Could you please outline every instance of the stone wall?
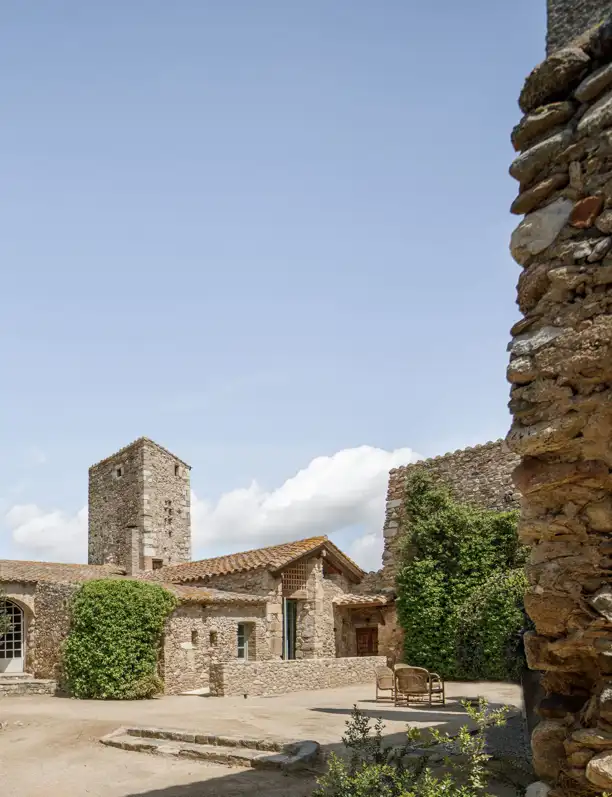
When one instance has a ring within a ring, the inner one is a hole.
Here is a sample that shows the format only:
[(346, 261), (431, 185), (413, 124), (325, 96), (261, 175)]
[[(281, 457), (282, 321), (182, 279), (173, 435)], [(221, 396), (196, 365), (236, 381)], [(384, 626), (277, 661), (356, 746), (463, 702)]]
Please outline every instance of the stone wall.
[(89, 471), (89, 564), (113, 563), (123, 566), (128, 574), (151, 569), (154, 558), (166, 564), (179, 564), (191, 560), (190, 502), (190, 468), (169, 452), (146, 438), (141, 438), (115, 454), (91, 467)]
[(144, 481), (143, 504), (143, 553), (145, 569), (149, 569), (149, 561), (153, 558), (161, 558), (165, 566), (191, 561), (190, 481), (190, 469), (173, 455), (150, 441), (145, 440), (143, 444), (143, 477)]
[(137, 551), (132, 551), (131, 529), (141, 529), (143, 506), (142, 502), (143, 484), (143, 447), (135, 443), (89, 469), (88, 506), (88, 564), (115, 564), (125, 567), (128, 573), (134, 572), (142, 567), (142, 561)]
[(565, 46), (575, 38), (591, 27), (602, 21), (610, 9), (610, 0), (547, 0), (548, 16), (547, 50), (549, 54)]
[(389, 587), (394, 586), (398, 563), (398, 549), (401, 536), (405, 529), (403, 510), (407, 480), (417, 469), (427, 471), (435, 479), (447, 484), (457, 501), (471, 503), (486, 509), (501, 511), (519, 508), (519, 496), (512, 483), (512, 471), (520, 459), (510, 451), (501, 440), (462, 450), (394, 469), (390, 472), (388, 487), (385, 519), (383, 532), (384, 540), (382, 583)]
[(211, 664), (237, 661), (238, 647), (237, 631), (239, 622), (249, 624), (252, 629), (252, 635), (249, 641), (249, 655), (259, 661), (266, 661), (273, 657), (271, 638), (268, 634), (268, 620), (265, 606), (211, 606), (196, 604), (183, 604), (176, 609), (166, 623), (160, 669), (160, 673), (164, 681), (166, 694), (176, 694), (209, 686), (209, 669)]
[(524, 636), (529, 667), (543, 672), (542, 684), (547, 694), (538, 709), (542, 719), (531, 735), (536, 774), (556, 787), (555, 796), (612, 789), (612, 373), (612, 19), (581, 39), (580, 45), (556, 52), (529, 74), (518, 102), (524, 115), (512, 133), (513, 146), (520, 153), (509, 170), (521, 185), (512, 212), (526, 215), (512, 235), (511, 252), (522, 269), (518, 282), (518, 304), (523, 317), (513, 328), (508, 378), (512, 385), (510, 407), (514, 418), (507, 445), (522, 458), (513, 478), (523, 497), (519, 536), (531, 548), (525, 604), (537, 630)]
[(79, 587), (77, 583), (66, 583), (37, 582), (34, 603), (35, 624), (32, 636), (32, 654), (31, 671), (37, 678), (58, 680), (61, 684), (62, 676), (61, 670), (62, 654), (62, 646), (68, 635), (70, 624), (70, 604), (73, 596)]
[(309, 659), (300, 661), (278, 661), (247, 663), (236, 663), (211, 665), (211, 694), (218, 696), (233, 696), (242, 695), (255, 696), (280, 694), (318, 689), (333, 688), (362, 683), (371, 685), (371, 691), (374, 695), (375, 677), (375, 667), (386, 665), (386, 660), (382, 657), (354, 658)]

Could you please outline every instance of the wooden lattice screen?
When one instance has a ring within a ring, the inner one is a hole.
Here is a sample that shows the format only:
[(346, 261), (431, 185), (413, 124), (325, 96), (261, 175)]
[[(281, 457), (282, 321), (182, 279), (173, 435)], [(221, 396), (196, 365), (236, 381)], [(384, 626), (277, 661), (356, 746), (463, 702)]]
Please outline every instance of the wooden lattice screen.
[(307, 575), (306, 562), (303, 563), (298, 563), (287, 569), (282, 572), (282, 581), (283, 593), (287, 595), (306, 588)]

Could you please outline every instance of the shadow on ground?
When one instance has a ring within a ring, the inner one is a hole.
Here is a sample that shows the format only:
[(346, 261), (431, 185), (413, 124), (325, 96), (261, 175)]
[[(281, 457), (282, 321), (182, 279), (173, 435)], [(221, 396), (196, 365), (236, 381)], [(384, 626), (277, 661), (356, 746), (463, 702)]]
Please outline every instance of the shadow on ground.
[[(290, 775), (275, 772), (246, 769), (242, 772), (233, 771), (222, 777), (176, 786), (142, 792), (133, 792), (125, 797), (241, 797), (245, 795), (265, 795), (265, 797), (310, 797), (316, 786), (316, 779), (323, 771), (322, 766), (318, 771), (314, 769), (300, 774)], [(455, 733), (463, 722), (456, 722), (461, 711), (460, 702), (454, 700), (446, 706), (427, 707), (422, 711), (408, 711), (402, 712), (371, 709), (363, 712), (374, 718), (404, 721), (408, 724), (427, 721), (438, 722), (437, 729), (443, 732)], [(405, 733), (400, 732), (384, 735), (384, 744), (390, 746), (403, 744), (406, 739)], [(512, 797), (516, 793), (514, 787), (507, 789), (499, 784), (490, 791), (500, 797)], [(322, 761), (330, 752), (340, 752), (342, 743), (322, 745)], [(352, 709), (312, 708), (313, 711), (336, 714), (343, 713), (350, 715)], [(507, 746), (506, 733), (503, 738), (496, 741), (496, 745)], [(521, 717), (515, 716), (512, 721), (522, 723)], [(502, 704), (490, 704), (490, 708), (499, 708)]]

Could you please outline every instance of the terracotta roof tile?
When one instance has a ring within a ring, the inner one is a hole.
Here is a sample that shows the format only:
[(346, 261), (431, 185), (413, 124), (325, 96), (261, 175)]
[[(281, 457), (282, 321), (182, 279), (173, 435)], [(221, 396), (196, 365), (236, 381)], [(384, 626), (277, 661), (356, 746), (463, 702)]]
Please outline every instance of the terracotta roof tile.
[(297, 541), (233, 554), (176, 565), (171, 565), (140, 575), (143, 579), (180, 583), (210, 578), (216, 576), (245, 572), (259, 569), (278, 570), (289, 565), (294, 561), (319, 549), (326, 548), (334, 558), (344, 564), (355, 576), (359, 581), (365, 573), (324, 535)]
[(73, 581), (80, 581), (124, 575), (124, 569), (113, 565), (98, 565), (68, 564), (19, 560), (0, 560), (0, 581), (11, 581), (25, 583), (31, 583), (39, 581), (54, 581), (58, 582)]
[(387, 595), (366, 595), (345, 593), (336, 597), (332, 601), (334, 605), (351, 607), (352, 606), (382, 606), (387, 605), (393, 601)]

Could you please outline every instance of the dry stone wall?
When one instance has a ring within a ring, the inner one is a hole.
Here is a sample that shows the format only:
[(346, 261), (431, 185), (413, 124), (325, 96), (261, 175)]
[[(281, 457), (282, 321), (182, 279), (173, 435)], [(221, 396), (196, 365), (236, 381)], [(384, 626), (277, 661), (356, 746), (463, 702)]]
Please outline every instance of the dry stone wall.
[(183, 604), (175, 610), (166, 623), (160, 668), (166, 694), (176, 694), (209, 686), (209, 669), (211, 664), (237, 661), (238, 651), (238, 623), (244, 623), (251, 632), (249, 643), (250, 657), (265, 661), (274, 656), (267, 630), (267, 617), (265, 606), (212, 606), (196, 604)]
[(386, 664), (385, 657), (363, 657), (357, 658), (308, 659), (298, 661), (279, 661), (244, 663), (240, 662), (212, 665), (210, 682), (211, 694), (218, 696), (234, 696), (239, 695), (260, 696), (338, 687), (359, 683), (370, 684), (373, 691), (375, 682), (375, 668)]
[[(394, 469), (390, 471), (383, 533), (384, 541), (382, 584), (388, 587), (394, 587), (398, 564), (400, 539), (407, 527), (403, 511), (407, 482), (416, 469), (425, 470), (437, 481), (443, 482), (460, 502), (473, 504), (489, 510), (503, 511), (519, 508), (519, 496), (512, 483), (512, 472), (520, 459), (501, 441), (495, 441)], [(376, 580), (370, 576), (371, 582)]]
[(57, 680), (61, 685), (62, 677), (62, 647), (68, 635), (70, 627), (70, 608), (72, 599), (80, 585), (75, 583), (37, 582), (34, 603), (34, 627), (31, 634), (32, 671), (36, 678)]
[(512, 235), (511, 252), (522, 269), (518, 282), (518, 302), (523, 318), (513, 327), (509, 369), (513, 423), (507, 438), (508, 446), (521, 459), (513, 479), (523, 498), (519, 535), (532, 549), (528, 569), (529, 588), (524, 602), (537, 630), (524, 638), (529, 667), (544, 672), (542, 683), (547, 694), (538, 708), (542, 720), (531, 735), (535, 772), (553, 786), (555, 795), (612, 789), (612, 375), (612, 17), (570, 47), (553, 53), (528, 76), (518, 102), (524, 115), (512, 133), (513, 146), (519, 153), (509, 170), (521, 186), (511, 211), (526, 215)]

